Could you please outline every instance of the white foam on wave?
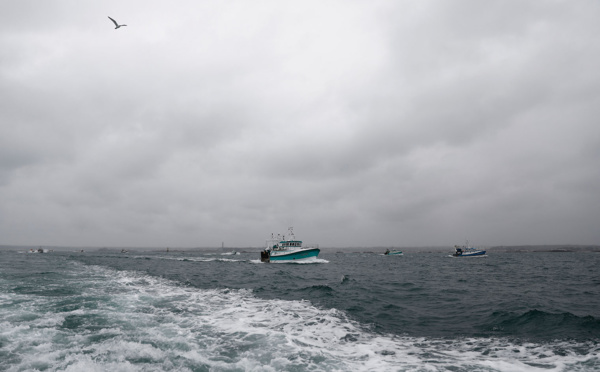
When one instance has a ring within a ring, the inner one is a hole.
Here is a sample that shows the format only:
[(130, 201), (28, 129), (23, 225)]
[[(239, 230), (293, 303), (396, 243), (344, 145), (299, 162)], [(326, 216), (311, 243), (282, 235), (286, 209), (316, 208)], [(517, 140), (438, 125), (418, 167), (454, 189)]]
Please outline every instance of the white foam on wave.
[(228, 252), (221, 253), (219, 254), (229, 256), (234, 255), (240, 255), (240, 253), (235, 251), (231, 251), (233, 252)]
[[(263, 300), (254, 296), (250, 290), (202, 290), (147, 275), (79, 265), (78, 280), (71, 284), (84, 286), (78, 299), (84, 306), (66, 311), (57, 310), (65, 297), (28, 296), (27, 300), (2, 296), (3, 306), (0, 312), (1, 369), (9, 371), (31, 370), (66, 371), (143, 371), (246, 370), (274, 371), (287, 370), (341, 371), (440, 371), (444, 370), (539, 371), (592, 370), (600, 365), (598, 346), (593, 345), (564, 343), (516, 345), (503, 339), (432, 339), (375, 334), (337, 310), (316, 308), (306, 301)], [(588, 350), (587, 354), (576, 353), (577, 348)], [(11, 307), (10, 315), (3, 310)]]
[[(173, 259), (180, 261), (184, 261), (205, 262), (244, 262), (248, 260), (244, 259), (235, 259), (231, 258), (213, 257), (185, 257), (187, 258), (179, 257), (181, 258), (171, 258)], [(172, 259), (168, 258), (166, 259)]]
[[(134, 256), (131, 258), (138, 259), (166, 260), (182, 261), (199, 262), (247, 262), (247, 259), (237, 258), (228, 258), (220, 257), (213, 255), (207, 254), (203, 256), (189, 256), (185, 257), (177, 256)], [(229, 254), (225, 256), (232, 256), (236, 257), (241, 255), (231, 255)]]
[[(290, 264), (294, 265), (313, 264), (320, 264), (329, 263), (329, 261), (324, 259), (313, 257), (297, 260), (275, 260), (268, 263), (269, 264)], [(258, 259), (252, 259), (254, 260), (249, 260), (249, 262), (254, 263), (265, 263)]]

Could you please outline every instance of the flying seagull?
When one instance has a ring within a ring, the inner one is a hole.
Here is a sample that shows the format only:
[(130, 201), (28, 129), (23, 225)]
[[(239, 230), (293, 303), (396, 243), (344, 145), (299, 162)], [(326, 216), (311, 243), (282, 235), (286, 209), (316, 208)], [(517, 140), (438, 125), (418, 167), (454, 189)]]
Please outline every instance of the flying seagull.
[(116, 27), (114, 28), (117, 29), (123, 26), (128, 26), (124, 24), (120, 25), (112, 18), (109, 16), (108, 18), (114, 23)]

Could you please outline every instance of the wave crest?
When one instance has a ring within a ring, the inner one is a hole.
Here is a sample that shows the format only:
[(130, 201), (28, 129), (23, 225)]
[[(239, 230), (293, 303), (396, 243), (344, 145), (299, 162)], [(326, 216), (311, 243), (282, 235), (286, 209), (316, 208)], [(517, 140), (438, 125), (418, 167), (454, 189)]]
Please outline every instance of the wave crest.
[(590, 315), (582, 316), (578, 316), (569, 312), (557, 313), (552, 313), (533, 309), (521, 314), (510, 312), (493, 312), (490, 323), (486, 324), (486, 328), (494, 333), (517, 335), (522, 337), (535, 339), (539, 338), (572, 339), (579, 339), (579, 340), (596, 338), (600, 331), (600, 320)]

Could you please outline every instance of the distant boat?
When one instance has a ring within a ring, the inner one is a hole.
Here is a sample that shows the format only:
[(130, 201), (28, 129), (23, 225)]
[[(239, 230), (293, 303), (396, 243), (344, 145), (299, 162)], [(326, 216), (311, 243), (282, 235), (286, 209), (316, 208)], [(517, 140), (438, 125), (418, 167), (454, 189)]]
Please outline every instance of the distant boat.
[(403, 252), (399, 250), (393, 250), (387, 249), (384, 255), (403, 255)]
[(222, 242), (221, 249), (222, 252), (224, 252), (220, 254), (223, 255), (238, 255), (241, 253), (239, 252), (234, 250), (228, 251), (226, 251), (226, 246), (225, 248), (224, 242)]
[(452, 256), (457, 257), (482, 256), (486, 254), (486, 250), (477, 249), (468, 245), (468, 240), (465, 245), (462, 246), (454, 245), (455, 251)]
[(293, 227), (289, 228), (288, 238), (278, 235), (277, 239), (272, 233), (271, 239), (267, 240), (265, 250), (261, 251), (261, 262), (283, 262), (304, 261), (316, 258), (320, 252), (319, 246), (306, 247), (302, 245), (302, 241), (296, 239), (293, 231)]

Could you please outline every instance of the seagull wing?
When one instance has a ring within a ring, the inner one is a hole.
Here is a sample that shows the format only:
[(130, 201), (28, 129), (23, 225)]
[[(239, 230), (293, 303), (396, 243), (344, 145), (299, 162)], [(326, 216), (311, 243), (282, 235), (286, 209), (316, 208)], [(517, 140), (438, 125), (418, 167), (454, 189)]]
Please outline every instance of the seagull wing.
[(113, 19), (109, 16), (107, 17), (116, 25), (114, 26), (118, 26), (118, 23)]

